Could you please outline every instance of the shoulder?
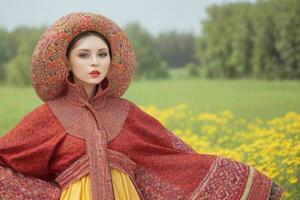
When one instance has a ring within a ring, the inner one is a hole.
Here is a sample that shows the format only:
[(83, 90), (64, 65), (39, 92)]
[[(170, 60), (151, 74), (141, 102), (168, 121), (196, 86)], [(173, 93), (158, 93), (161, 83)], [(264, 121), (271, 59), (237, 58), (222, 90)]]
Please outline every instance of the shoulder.
[(45, 103), (35, 108), (21, 119), (19, 123), (7, 134), (4, 136), (9, 137), (23, 137), (30, 136), (31, 138), (36, 135), (37, 136), (47, 135), (49, 137), (53, 136), (55, 134), (64, 132), (63, 128), (58, 121), (47, 104), (48, 103)]
[(109, 96), (99, 102), (100, 103), (96, 106), (98, 111), (102, 114), (107, 115), (117, 115), (115, 116), (121, 115), (123, 116), (128, 114), (126, 113), (128, 113), (132, 103), (128, 100), (120, 97), (111, 97)]
[(146, 124), (158, 126), (162, 126), (161, 122), (157, 119), (149, 114), (150, 113), (145, 112), (142, 108), (135, 103), (129, 100), (125, 99), (122, 99), (127, 102), (128, 106), (128, 115), (127, 120), (130, 122), (134, 121), (142, 124)]
[(42, 118), (51, 116), (51, 109), (50, 111), (48, 104), (46, 103), (44, 103), (36, 107), (26, 115), (24, 116), (22, 120), (38, 118), (39, 118), (43, 117)]
[(127, 99), (123, 98), (118, 98), (120, 99), (119, 101), (123, 103), (123, 104), (127, 106), (130, 112), (135, 112), (135, 113), (137, 112), (141, 114), (143, 113), (146, 114), (138, 105), (131, 101)]
[(151, 116), (140, 108), (137, 104), (127, 99), (121, 98), (119, 98), (120, 103), (121, 101), (120, 105), (124, 108), (122, 109), (127, 111), (129, 119), (130, 118), (152, 118), (152, 116)]
[(47, 103), (43, 103), (43, 104), (33, 109), (33, 110), (23, 117), (23, 118), (20, 122), (20, 124), (28, 124), (26, 125), (37, 124), (35, 125), (41, 124), (48, 125), (52, 123), (56, 124), (57, 122), (57, 120), (55, 116)]

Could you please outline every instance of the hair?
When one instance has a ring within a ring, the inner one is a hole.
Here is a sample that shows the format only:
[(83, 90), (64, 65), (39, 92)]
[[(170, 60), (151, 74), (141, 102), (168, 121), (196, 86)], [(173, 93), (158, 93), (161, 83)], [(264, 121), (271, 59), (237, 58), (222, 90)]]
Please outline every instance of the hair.
[(70, 53), (75, 47), (75, 45), (79, 40), (88, 36), (94, 36), (98, 37), (103, 40), (108, 47), (109, 49), (109, 54), (111, 58), (111, 48), (109, 43), (105, 37), (99, 33), (95, 31), (85, 31), (87, 32), (83, 32), (76, 36), (69, 44), (67, 48), (67, 52), (66, 53), (67, 58), (69, 58), (70, 54)]

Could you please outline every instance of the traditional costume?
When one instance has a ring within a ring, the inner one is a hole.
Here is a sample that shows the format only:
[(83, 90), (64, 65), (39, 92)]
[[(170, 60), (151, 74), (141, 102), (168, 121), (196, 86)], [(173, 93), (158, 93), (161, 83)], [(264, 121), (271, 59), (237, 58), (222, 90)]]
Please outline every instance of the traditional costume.
[[(282, 188), (254, 168), (221, 156), (200, 154), (196, 152), (166, 128), (158, 121), (143, 111), (133, 103), (121, 97), (128, 87), (135, 67), (135, 55), (131, 44), (123, 30), (112, 21), (100, 15), (89, 13), (72, 13), (60, 19), (46, 30), (40, 39), (33, 54), (31, 69), (33, 86), (37, 94), (45, 103), (41, 105), (25, 116), (17, 126), (0, 139), (0, 199), (11, 200), (37, 199), (58, 200), (111, 200), (115, 199), (124, 200), (227, 200), (276, 200), (281, 198)], [(112, 56), (111, 65), (107, 76), (99, 85), (95, 96), (89, 101), (82, 85), (74, 83), (67, 69), (66, 50), (71, 40), (79, 34), (86, 31), (97, 31), (108, 40)]]

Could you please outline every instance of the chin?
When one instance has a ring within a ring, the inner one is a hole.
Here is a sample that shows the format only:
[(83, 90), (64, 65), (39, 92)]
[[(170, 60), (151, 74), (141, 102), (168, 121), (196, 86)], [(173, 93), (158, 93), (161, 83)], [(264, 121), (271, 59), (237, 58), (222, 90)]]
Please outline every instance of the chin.
[(97, 84), (101, 83), (104, 79), (105, 78), (98, 78), (100, 79), (96, 79), (88, 81), (87, 83), (92, 84)]
[(77, 78), (79, 82), (84, 83), (82, 84), (96, 85), (102, 82), (105, 78), (105, 75), (104, 77), (100, 76), (101, 77), (93, 78), (89, 77), (85, 77)]

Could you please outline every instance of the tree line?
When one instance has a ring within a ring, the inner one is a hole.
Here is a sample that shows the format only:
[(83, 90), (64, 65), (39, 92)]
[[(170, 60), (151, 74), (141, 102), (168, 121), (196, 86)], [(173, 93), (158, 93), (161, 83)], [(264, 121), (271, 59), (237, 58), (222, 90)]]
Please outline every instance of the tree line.
[(255, 3), (233, 3), (220, 6), (214, 5), (207, 10), (209, 18), (203, 22), (203, 31), (198, 40), (197, 56), (203, 67), (206, 76), (214, 78), (246, 78), (273, 79), (300, 79), (300, 0), (271, 0), (269, 1), (258, 1)]
[[(129, 23), (124, 28), (132, 42), (137, 56), (137, 66), (134, 79), (156, 79), (169, 77), (169, 69), (184, 68), (188, 70), (191, 75), (212, 78), (247, 78), (270, 79), (300, 79), (300, 0), (263, 0), (253, 3), (242, 2), (211, 6), (207, 10), (208, 18), (201, 22), (202, 32), (198, 35), (188, 32), (179, 32), (175, 31), (163, 32), (156, 36), (152, 35), (138, 23)], [(32, 27), (20, 26), (9, 32), (4, 28), (0, 28), (0, 82), (18, 85), (26, 85), (30, 84), (29, 68), (31, 55), (38, 39), (46, 27)]]

